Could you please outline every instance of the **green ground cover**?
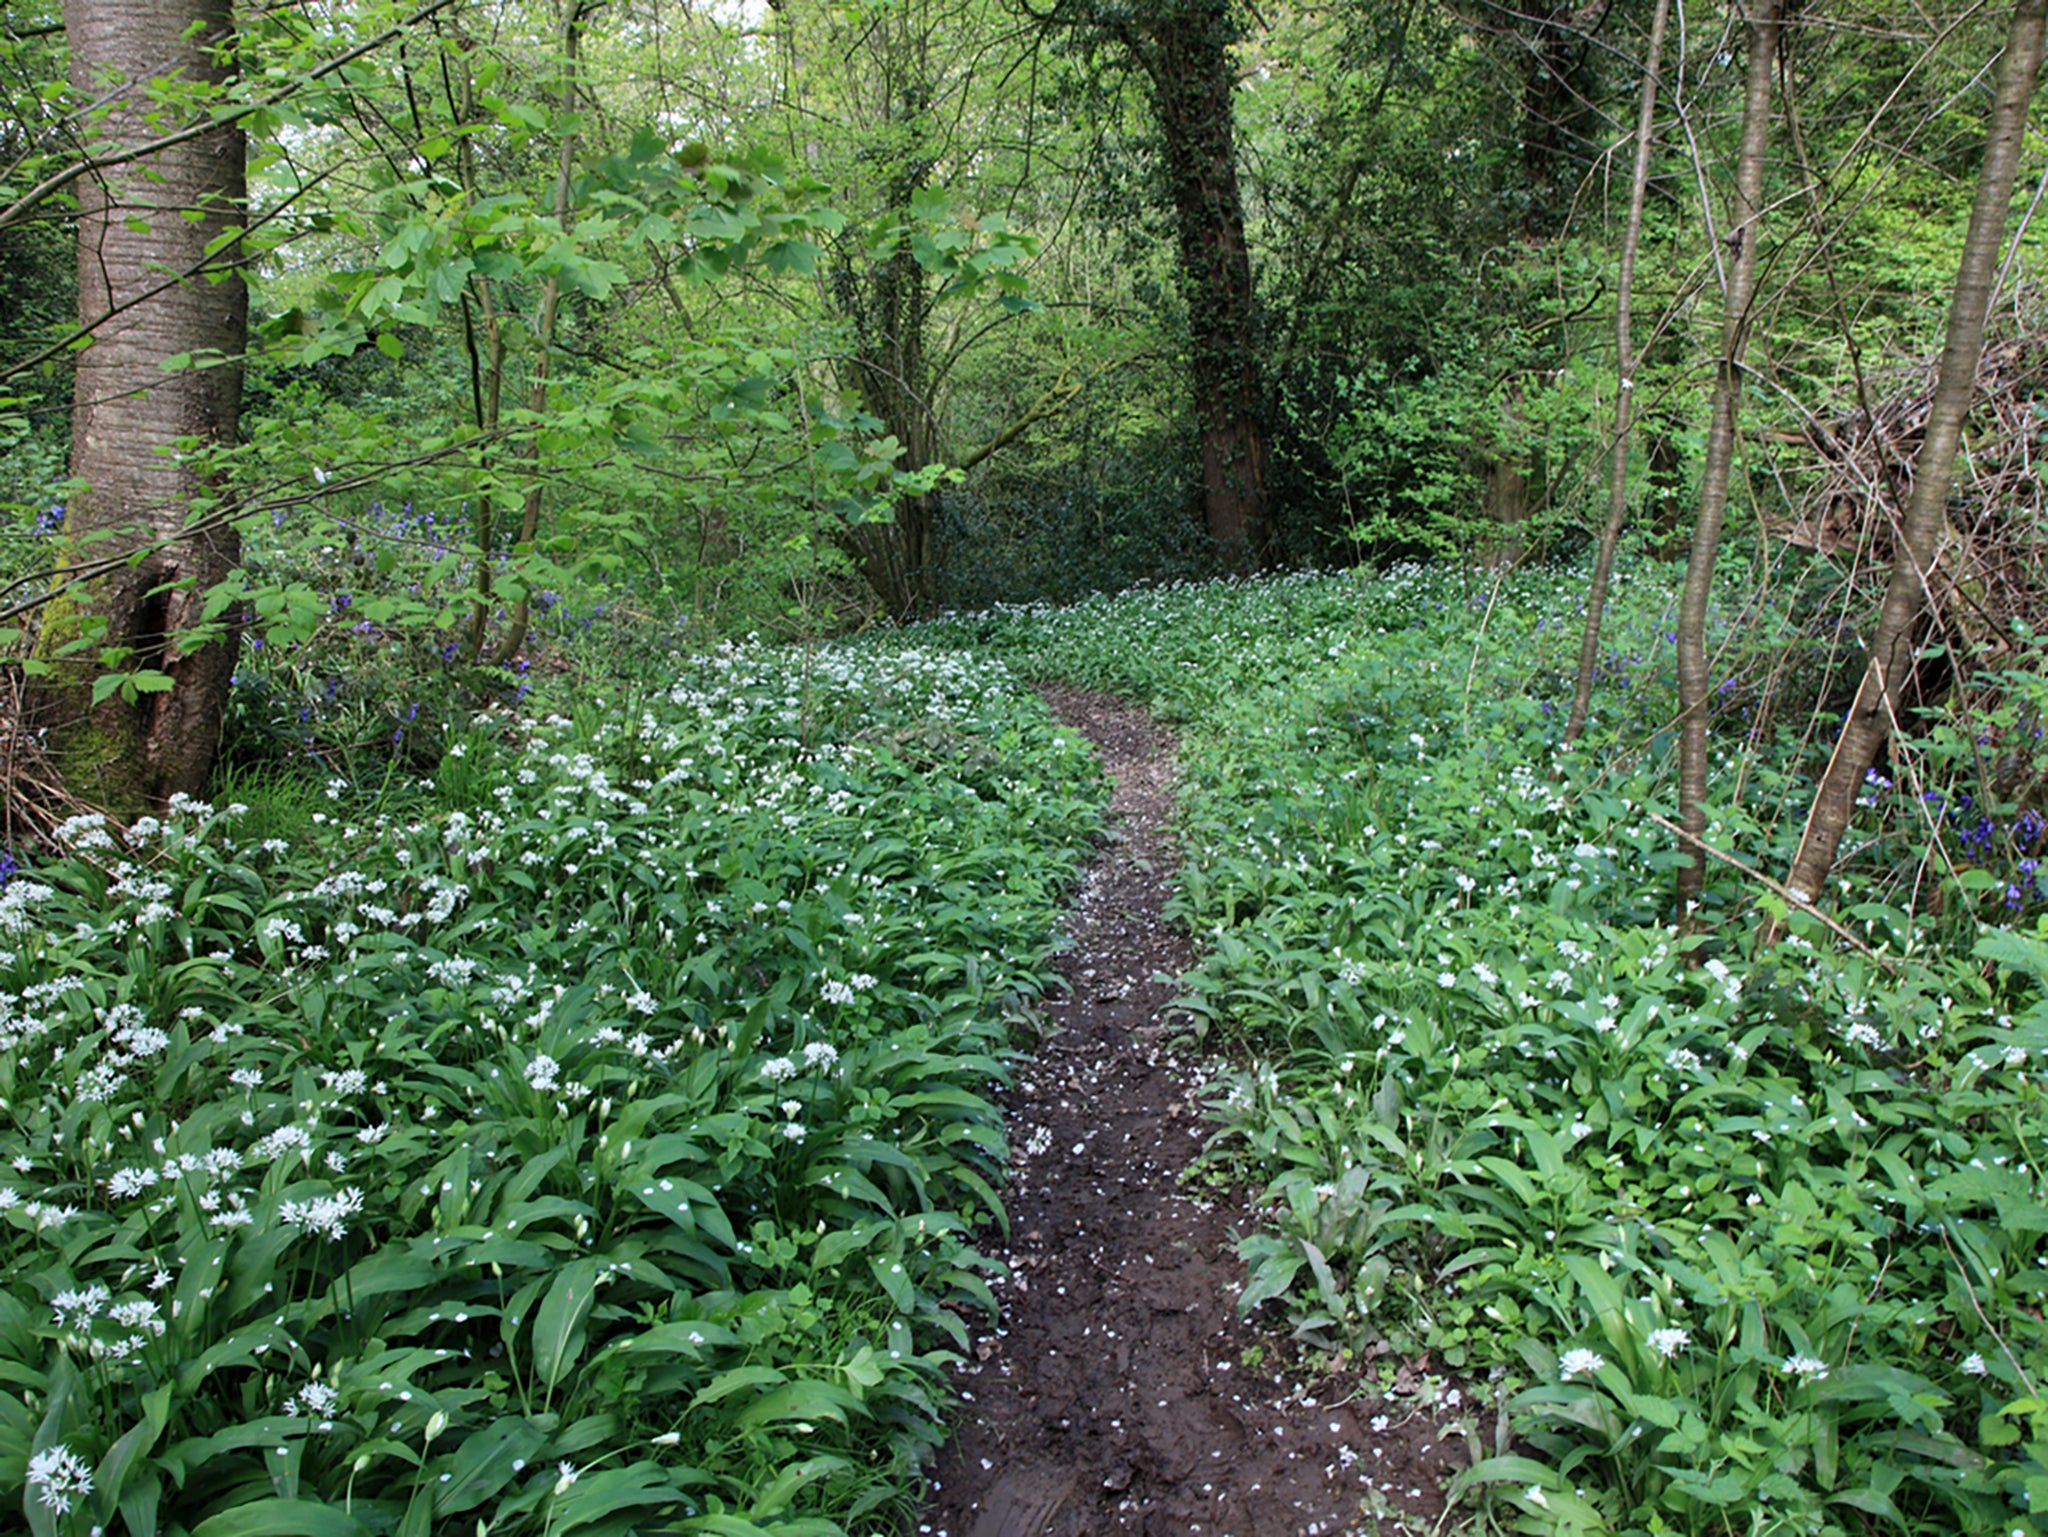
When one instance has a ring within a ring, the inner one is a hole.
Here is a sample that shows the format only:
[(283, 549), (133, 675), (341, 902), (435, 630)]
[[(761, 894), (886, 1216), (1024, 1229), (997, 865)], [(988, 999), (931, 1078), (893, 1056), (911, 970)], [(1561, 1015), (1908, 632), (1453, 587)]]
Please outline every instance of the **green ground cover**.
[(487, 718), (440, 745), (433, 777), (333, 784), (310, 804), (189, 805), (123, 833), (86, 822), (71, 829), (80, 857), (19, 873), (0, 895), (0, 1275), (0, 1495), (39, 1533), (602, 1533), (634, 1528), (723, 1534), (893, 1532), (918, 1498), (920, 1457), (939, 1439), (947, 1364), (990, 1299), (971, 1231), (996, 1213), (1003, 1147), (995, 1096), (1010, 1069), (1013, 1021), (1046, 978), (1053, 922), (1098, 817), (1101, 785), (1085, 751), (994, 666), (914, 651), (855, 657), (740, 647), (688, 662), (670, 688), (630, 701), (590, 697), (506, 740)]
[[(676, 1532), (874, 1537), (902, 1529), (947, 1410), (946, 1368), (988, 1296), (972, 1230), (1000, 1215), (1000, 1088), (1048, 966), (1054, 923), (1100, 813), (1100, 776), (1016, 679), (1057, 678), (1141, 698), (1182, 729), (1184, 867), (1173, 903), (1205, 951), (1186, 983), (1188, 1026), (1238, 1065), (1216, 1081), (1211, 1175), (1255, 1182), (1266, 1220), (1243, 1238), (1246, 1307), (1324, 1359), (1427, 1353), (1503, 1409), (1515, 1443), (1465, 1478), (1475, 1520), (1527, 1532), (2031, 1532), (2048, 1492), (2040, 1059), (2048, 1044), (2037, 820), (1974, 769), (2032, 720), (2016, 687), (2011, 719), (1927, 722), (1910, 790), (1872, 783), (1832, 906), (1851, 938), (1797, 914), (1786, 947), (1756, 955), (1758, 887), (1717, 865), (1701, 936), (1669, 927), (1667, 574), (1652, 566), (1623, 581), (1588, 742), (1558, 746), (1582, 583), (1573, 572), (1526, 572), (1496, 586), (1428, 570), (1151, 589), (1065, 608), (1000, 610), (838, 648), (718, 650), (625, 697), (542, 676), (525, 716), (370, 710), (407, 739), (328, 785), (260, 754), (237, 762), (216, 798), (131, 830), (75, 826), (78, 857), (17, 872), (0, 893), (0, 1495), (42, 1533)], [(1773, 870), (1796, 832), (1800, 733), (1771, 724), (1784, 625), (1764, 611), (1728, 626), (1714, 841)]]
[[(1671, 838), (1649, 819), (1668, 793), (1669, 586), (1653, 568), (1626, 582), (1608, 637), (1594, 730), (1575, 751), (1559, 749), (1583, 577), (1532, 571), (1490, 588), (1456, 572), (1409, 571), (1152, 591), (1057, 611), (1022, 609), (949, 621), (940, 631), (1040, 672), (1143, 698), (1182, 726), (1186, 858), (1175, 907), (1208, 951), (1186, 983), (1191, 1019), (1248, 1058), (1217, 1091), (1215, 1162), (1262, 1184), (1267, 1225), (1244, 1236), (1245, 1303), (1325, 1351), (1424, 1351), (1493, 1389), (1517, 1441), (1464, 1479), (1497, 1527), (1534, 1532), (2034, 1532), (2048, 1501), (2047, 1209), (2041, 1187), (2048, 964), (2034, 865), (2040, 820), (1992, 795), (1972, 766), (2004, 754), (1993, 722), (1940, 721), (1916, 744), (1914, 794), (1872, 780), (1834, 904), (1854, 943), (1797, 913), (1783, 948), (1753, 954), (1762, 889), (1723, 865), (1709, 871), (1708, 922), (1691, 938), (1669, 925)], [(1780, 643), (1768, 613), (1726, 633), (1714, 843), (1777, 872), (1798, 829), (1797, 727), (1758, 729), (1765, 702), (1748, 661)], [(1916, 895), (1898, 850), (1938, 852)]]

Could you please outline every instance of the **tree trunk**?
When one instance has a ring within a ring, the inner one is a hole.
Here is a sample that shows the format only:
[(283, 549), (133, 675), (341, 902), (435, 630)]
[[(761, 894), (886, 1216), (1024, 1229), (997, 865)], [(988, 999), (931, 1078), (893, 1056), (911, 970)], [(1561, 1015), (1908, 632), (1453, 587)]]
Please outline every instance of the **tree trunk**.
[(1817, 900), (1854, 807), (1855, 794), (1897, 715), (1898, 702), (1915, 664), (1915, 635), (1929, 604), (1928, 584), (1946, 522), (1947, 504), (1964, 421), (1971, 407), (2028, 113), (2042, 61), (2048, 0), (2019, 0), (2011, 21), (1976, 193), (1948, 318), (1946, 338), (1889, 579), (1863, 678), (1815, 797), (1785, 885), (1798, 901)]
[[(1484, 541), (1476, 552), (1480, 566), (1496, 571), (1512, 569), (1528, 551), (1523, 534), (1532, 510), (1528, 468), (1520, 457), (1495, 457), (1485, 460), (1482, 479), (1482, 521), (1487, 525)], [(1510, 445), (1495, 453), (1516, 453), (1516, 449)]]
[[(859, 297), (844, 306), (854, 320), (857, 338), (849, 372), (864, 407), (903, 448), (896, 467), (915, 472), (934, 463), (939, 447), (925, 344), (933, 297), (925, 274), (905, 240), (861, 280), (843, 265), (839, 290)], [(938, 589), (937, 558), (932, 539), (937, 496), (898, 497), (891, 521), (856, 525), (844, 532), (841, 542), (892, 618), (919, 618), (934, 605)], [(892, 209), (906, 211), (922, 179), (908, 177), (892, 190)]]
[(1713, 570), (1728, 499), (1761, 228), (1763, 168), (1769, 122), (1772, 76), (1780, 26), (1780, 0), (1755, 0), (1750, 15), (1750, 35), (1741, 138), (1729, 229), (1722, 239), (1733, 249), (1726, 286), (1721, 345), (1701, 481), (1699, 510), (1681, 596), (1677, 633), (1680, 740), (1679, 796), (1683, 859), (1678, 871), (1677, 892), (1681, 921), (1689, 921), (1703, 889), (1705, 812), (1709, 683), (1705, 622)]
[(1684, 526), (1684, 468), (1681, 436), (1685, 425), (1680, 414), (1667, 410), (1652, 414), (1645, 424), (1645, 512), (1656, 559), (1670, 562), (1682, 557), (1688, 546)]
[(1269, 449), (1264, 422), (1264, 395), (1255, 322), (1255, 302), (1237, 172), (1232, 111), (1236, 77), (1229, 49), (1237, 37), (1228, 0), (1179, 0), (1143, 13), (1130, 44), (1150, 80), (1164, 148), (1166, 180), (1177, 218), (1179, 257), (1189, 316), (1193, 382), (1199, 419), (1207, 527), (1228, 568), (1250, 569), (1270, 541), (1267, 499)]
[[(902, 448), (895, 467), (914, 472), (936, 463), (941, 445), (935, 406), (939, 386), (931, 336), (939, 287), (917, 258), (910, 238), (898, 235), (879, 256), (865, 253), (873, 230), (845, 235), (829, 288), (832, 305), (851, 325), (854, 345), (840, 373), (863, 407)], [(872, 86), (883, 106), (864, 152), (885, 168), (876, 223), (880, 229), (910, 227), (917, 196), (932, 185), (948, 134), (931, 110), (940, 93), (932, 74), (919, 19), (907, 13), (877, 19), (856, 47), (874, 72)], [(892, 618), (907, 619), (928, 614), (938, 598), (940, 553), (935, 541), (936, 495), (897, 497), (889, 521), (857, 524), (836, 537)], [(794, 49), (795, 26), (783, 28)]]
[[(67, 558), (75, 566), (126, 556), (123, 565), (74, 589), (48, 612), (37, 649), (53, 666), (37, 706), (56, 760), (72, 789), (124, 815), (203, 788), (215, 756), (235, 652), (235, 632), (194, 643), (205, 592), (228, 576), (239, 559), (238, 537), (217, 515), (188, 532), (196, 502), (213, 504), (218, 492), (190, 452), (170, 452), (174, 441), (195, 438), (203, 448), (232, 445), (237, 434), (247, 302), (231, 242), (211, 250), (241, 223), (246, 198), (242, 131), (224, 127), (131, 162), (106, 168), (78, 181), (78, 318), (94, 337), (76, 364), (71, 472), (84, 486), (68, 507)], [(165, 81), (199, 97), (183, 115), (204, 114), (233, 69), (235, 41), (231, 0), (65, 0), (72, 87), (81, 99), (106, 102), (91, 148), (104, 152), (161, 137)], [(167, 674), (171, 686), (155, 693), (121, 689), (94, 706), (93, 683), (110, 672)], [(165, 370), (174, 356), (202, 363)]]
[[(538, 536), (545, 495), (540, 422), (547, 410), (561, 295), (561, 277), (553, 272), (545, 279), (533, 336), (534, 358), (526, 408), (536, 420), (524, 454), (527, 482), (513, 553), (529, 549)], [(571, 205), (578, 139), (572, 123), (579, 91), (578, 67), (585, 0), (571, 0), (565, 23), (559, 108), (562, 120), (552, 204), (556, 225), (566, 240), (571, 232)], [(505, 666), (515, 659), (528, 637), (531, 619), (531, 583), (521, 580), (505, 631), (486, 659), (491, 666)], [(485, 550), (482, 563), (488, 564), (489, 552)]]
[(1636, 131), (1636, 150), (1617, 284), (1616, 336), (1618, 384), (1613, 427), (1607, 512), (1590, 585), (1572, 703), (1564, 736), (1566, 745), (1574, 744), (1583, 732), (1588, 714), (1606, 595), (1627, 506), (1627, 469), (1636, 367), (1631, 334), (1633, 279), (1652, 153), (1659, 69), (1669, 10), (1669, 0), (1657, 0), (1648, 47)]

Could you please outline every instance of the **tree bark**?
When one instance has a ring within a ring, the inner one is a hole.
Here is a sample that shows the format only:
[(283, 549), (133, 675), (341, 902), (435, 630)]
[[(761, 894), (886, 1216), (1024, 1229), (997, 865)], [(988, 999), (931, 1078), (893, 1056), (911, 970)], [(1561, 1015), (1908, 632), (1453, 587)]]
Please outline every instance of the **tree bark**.
[[(863, 406), (903, 448), (896, 465), (912, 472), (934, 463), (939, 449), (926, 340), (933, 298), (927, 277), (905, 240), (861, 279), (844, 266), (841, 292), (858, 296), (849, 306), (858, 338), (849, 370)], [(898, 497), (890, 522), (861, 524), (845, 531), (844, 545), (893, 618), (921, 617), (937, 599), (938, 570), (932, 537), (938, 498), (934, 494)], [(916, 166), (890, 189), (891, 210), (905, 219), (913, 196), (923, 184), (922, 166)]]
[(1677, 633), (1680, 740), (1679, 794), (1683, 860), (1678, 869), (1677, 894), (1681, 921), (1689, 921), (1703, 889), (1704, 861), (1699, 851), (1705, 830), (1709, 680), (1704, 628), (1712, 575), (1728, 499), (1761, 232), (1763, 169), (1770, 114), (1772, 76), (1780, 28), (1780, 0), (1754, 0), (1750, 13), (1750, 34), (1741, 137), (1729, 228), (1723, 239), (1732, 249), (1725, 295), (1722, 335), (1700, 490), (1700, 504), (1681, 596)]
[[(77, 589), (47, 612), (37, 650), (52, 666), (37, 704), (55, 759), (71, 788), (121, 814), (203, 790), (217, 750), (237, 644), (233, 629), (206, 641), (194, 636), (206, 591), (227, 578), (239, 559), (238, 536), (216, 518), (206, 533), (186, 533), (196, 501), (217, 503), (219, 486), (207, 479), (202, 451), (236, 441), (248, 304), (230, 232), (241, 226), (245, 201), (244, 140), (239, 127), (223, 126), (98, 171), (78, 181), (78, 321), (93, 337), (76, 364), (71, 472), (84, 486), (67, 508), (67, 559), (77, 564), (127, 556), (127, 563)], [(82, 99), (107, 103), (94, 122), (93, 152), (119, 151), (164, 137), (164, 83), (195, 98), (182, 115), (203, 118), (233, 71), (235, 39), (231, 0), (65, 0), (72, 87)], [(144, 671), (169, 675), (164, 692), (117, 691), (95, 706), (92, 687), (100, 676)], [(202, 453), (172, 449), (179, 440), (196, 440)], [(197, 362), (166, 370), (173, 357)]]
[(1632, 338), (1632, 300), (1634, 267), (1639, 243), (1652, 151), (1659, 71), (1670, 0), (1657, 0), (1646, 57), (1635, 139), (1636, 149), (1617, 283), (1616, 339), (1618, 385), (1613, 426), (1607, 512), (1589, 590), (1573, 698), (1564, 737), (1567, 746), (1582, 735), (1588, 714), (1606, 595), (1627, 508), (1627, 471), (1636, 368)]
[[(909, 238), (898, 238), (880, 255), (867, 251), (873, 230), (844, 236), (828, 288), (830, 302), (851, 328), (854, 343), (840, 368), (841, 379), (901, 449), (895, 467), (914, 473), (938, 461), (941, 444), (936, 402), (945, 363), (934, 355), (932, 330), (939, 287), (917, 259)], [(930, 17), (905, 10), (877, 18), (846, 51), (847, 61), (864, 60), (877, 109), (863, 136), (861, 158), (882, 168), (874, 228), (910, 226), (917, 196), (931, 186), (950, 134), (932, 110), (942, 93), (928, 52)], [(939, 589), (941, 551), (935, 538), (939, 497), (930, 494), (899, 496), (888, 521), (855, 524), (835, 537), (892, 619), (919, 618), (934, 607)], [(798, 27), (785, 16), (781, 30), (794, 54)]]
[(1236, 78), (1229, 47), (1237, 38), (1228, 0), (1180, 0), (1145, 12), (1126, 35), (1127, 44), (1152, 84), (1155, 111), (1164, 145), (1166, 181), (1177, 219), (1178, 252), (1188, 310), (1193, 381), (1200, 433), (1206, 523), (1226, 566), (1242, 571), (1257, 563), (1270, 539), (1268, 495), (1269, 448), (1264, 418), (1264, 390), (1255, 320), (1255, 301), (1237, 171), (1232, 112)]
[(1819, 786), (1785, 884), (1795, 900), (1811, 902), (1819, 897), (1853, 809), (1855, 794), (1897, 716), (1901, 692), (1915, 665), (1916, 633), (1929, 606), (1928, 581), (1937, 557), (1964, 422), (1974, 399), (1976, 380), (2029, 110), (2041, 67), (2048, 20), (2048, 0), (2021, 0), (2012, 15), (1965, 245), (1952, 295), (1944, 347), (1889, 579), (1862, 680)]
[[(1482, 471), (1481, 518), (1486, 527), (1485, 539), (1476, 552), (1479, 565), (1494, 571), (1512, 570), (1528, 551), (1524, 531), (1531, 514), (1532, 502), (1528, 465), (1521, 457), (1496, 457), (1487, 458)], [(1511, 444), (1495, 451), (1513, 455), (1519, 451)]]
[[(552, 272), (545, 280), (533, 336), (534, 359), (527, 398), (527, 411), (536, 419), (524, 455), (527, 481), (513, 553), (530, 548), (538, 536), (545, 495), (540, 421), (548, 408), (552, 362), (559, 318), (562, 279)], [(566, 240), (571, 229), (572, 197), (578, 137), (571, 124), (580, 88), (578, 75), (585, 0), (571, 0), (564, 28), (562, 68), (559, 108), (562, 119), (552, 206), (557, 227)], [(503, 635), (489, 653), (488, 665), (505, 666), (515, 659), (527, 640), (531, 619), (531, 583), (522, 580)], [(487, 565), (491, 553), (485, 549), (481, 558)]]

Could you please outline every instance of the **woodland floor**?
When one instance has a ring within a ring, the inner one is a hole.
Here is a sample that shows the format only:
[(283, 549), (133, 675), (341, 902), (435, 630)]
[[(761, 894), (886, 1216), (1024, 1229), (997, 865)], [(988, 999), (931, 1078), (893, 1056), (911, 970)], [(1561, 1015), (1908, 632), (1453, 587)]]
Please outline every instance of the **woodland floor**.
[(1245, 1279), (1234, 1239), (1254, 1225), (1248, 1196), (1184, 1178), (1207, 1136), (1198, 1100), (1207, 1069), (1175, 1048), (1166, 1014), (1191, 948), (1161, 917), (1172, 869), (1173, 739), (1139, 710), (1095, 694), (1047, 689), (1054, 712), (1092, 741), (1115, 786), (1111, 830), (1078, 895), (1061, 968), (1068, 990), (1047, 1001), (1045, 1034), (1009, 1108), (1014, 1156), (1001, 1326), (981, 1339), (956, 1381), (963, 1401), (955, 1438), (934, 1465), (933, 1502), (915, 1528), (920, 1537), (1080, 1537), (1129, 1531), (1156, 1537), (1321, 1537), (1437, 1531), (1445, 1511), (1442, 1483), (1468, 1460), (1477, 1407), (1420, 1361), (1380, 1361), (1331, 1376), (1309, 1356), (1239, 1320), (1234, 1300)]

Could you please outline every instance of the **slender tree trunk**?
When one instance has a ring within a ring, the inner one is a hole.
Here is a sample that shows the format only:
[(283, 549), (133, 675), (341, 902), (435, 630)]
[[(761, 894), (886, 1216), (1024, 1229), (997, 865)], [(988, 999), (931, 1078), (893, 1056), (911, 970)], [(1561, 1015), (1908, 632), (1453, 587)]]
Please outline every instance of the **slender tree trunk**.
[[(236, 534), (215, 516), (200, 533), (186, 533), (197, 501), (216, 511), (218, 487), (206, 480), (201, 455), (170, 449), (179, 439), (226, 447), (237, 435), (248, 302), (229, 233), (241, 224), (245, 199), (244, 144), (240, 129), (224, 127), (78, 181), (78, 317), (94, 338), (76, 361), (71, 472), (84, 486), (68, 506), (67, 557), (82, 564), (124, 555), (130, 560), (48, 610), (38, 647), (53, 667), (38, 705), (56, 761), (72, 788), (122, 814), (203, 790), (216, 753), (235, 652), (235, 631), (195, 637), (206, 591), (227, 578), (240, 557)], [(233, 71), (235, 38), (231, 0), (65, 0), (72, 86), (81, 98), (108, 103), (92, 124), (95, 150), (132, 146), (163, 135), (163, 82), (191, 88), (197, 98), (182, 114), (203, 115)], [(168, 690), (115, 692), (95, 705), (93, 684), (108, 673), (168, 675)], [(164, 368), (179, 356), (203, 365)]]
[[(506, 345), (493, 289), (493, 279), (472, 271), (463, 300), (464, 341), (470, 369), (474, 421), (481, 442), (478, 452), (479, 486), (470, 520), (478, 554), (469, 626), (461, 649), (466, 661), (482, 661), (494, 595), (492, 553), (496, 540), (496, 509), (493, 468), (501, 412)], [(474, 139), (465, 132), (457, 143), (458, 170), (467, 199), (473, 204), (480, 200)], [(478, 114), (474, 68), (467, 58), (462, 61), (461, 94), (455, 114), (464, 125), (476, 122)]]
[(1200, 428), (1206, 524), (1228, 567), (1247, 570), (1259, 559), (1270, 539), (1267, 493), (1269, 450), (1264, 420), (1264, 387), (1255, 324), (1255, 300), (1236, 165), (1233, 112), (1236, 77), (1230, 53), (1236, 34), (1228, 0), (1179, 0), (1144, 12), (1129, 45), (1149, 76), (1162, 137), (1168, 187), (1177, 215), (1179, 258), (1189, 316), (1193, 381)]
[(1928, 582), (1943, 531), (1962, 428), (1971, 407), (2028, 113), (2042, 63), (2048, 0), (2020, 0), (2013, 13), (1965, 245), (1951, 301), (1946, 338), (1889, 579), (1863, 678), (1815, 797), (1785, 885), (1796, 899), (1817, 900), (1852, 812), (1856, 791), (1892, 726), (1898, 702), (1915, 663), (1915, 634), (1929, 605)]
[(1613, 427), (1607, 512), (1589, 590), (1573, 698), (1564, 736), (1566, 745), (1576, 742), (1583, 732), (1589, 709), (1605, 602), (1619, 537), (1625, 522), (1627, 505), (1627, 470), (1636, 368), (1631, 335), (1633, 279), (1651, 159), (1659, 73), (1670, 0), (1657, 0), (1648, 47), (1636, 132), (1636, 151), (1619, 267), (1616, 324), (1618, 386)]
[[(533, 337), (534, 359), (527, 404), (529, 413), (538, 419), (547, 409), (561, 295), (561, 279), (553, 273), (545, 280)], [(530, 547), (538, 534), (545, 493), (541, 461), (541, 427), (536, 420), (525, 454), (528, 480), (514, 548)], [(564, 29), (563, 75), (559, 109), (565, 121), (575, 112), (579, 87), (578, 69), (584, 0), (572, 0)], [(571, 225), (571, 199), (577, 136), (564, 122), (559, 145), (553, 209), (557, 227), (567, 236)], [(500, 667), (512, 661), (524, 644), (530, 627), (531, 597), (529, 584), (521, 581), (506, 630), (488, 657), (489, 664)]]
[(1699, 851), (1705, 831), (1709, 681), (1705, 623), (1713, 571), (1727, 505), (1761, 232), (1763, 170), (1770, 113), (1772, 78), (1780, 28), (1780, 0), (1753, 0), (1742, 128), (1730, 225), (1723, 239), (1733, 248), (1726, 286), (1722, 335), (1700, 490), (1700, 503), (1681, 598), (1677, 635), (1680, 723), (1679, 820), (1685, 857), (1678, 870), (1677, 892), (1681, 921), (1689, 920), (1703, 890), (1704, 860)]

